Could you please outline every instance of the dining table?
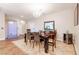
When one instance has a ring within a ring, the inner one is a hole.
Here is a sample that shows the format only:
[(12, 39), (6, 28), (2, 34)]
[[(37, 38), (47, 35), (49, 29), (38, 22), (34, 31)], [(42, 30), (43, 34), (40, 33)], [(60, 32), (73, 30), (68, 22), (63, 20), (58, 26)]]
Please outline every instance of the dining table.
[[(46, 33), (43, 32), (42, 34), (39, 34), (40, 40), (42, 39), (44, 43), (44, 49), (45, 53), (48, 53), (49, 47), (49, 39), (52, 38), (53, 40), (53, 36), (56, 34)], [(31, 36), (31, 40), (35, 38), (34, 37), (32, 33)]]

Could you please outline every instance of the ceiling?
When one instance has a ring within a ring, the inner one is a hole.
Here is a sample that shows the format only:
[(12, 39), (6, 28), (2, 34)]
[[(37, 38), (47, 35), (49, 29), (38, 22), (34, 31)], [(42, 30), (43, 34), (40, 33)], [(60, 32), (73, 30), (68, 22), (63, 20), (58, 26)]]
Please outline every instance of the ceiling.
[[(33, 5), (38, 5), (38, 4), (32, 4), (18, 3), (5, 3), (7, 4), (3, 3), (1, 4), (0, 2), (0, 9), (1, 9), (8, 15), (14, 17), (28, 20), (30, 19), (34, 19), (37, 18), (33, 16), (33, 13), (31, 9), (33, 7), (29, 7)], [(39, 4), (39, 5), (43, 6), (43, 4), (46, 8), (45, 11), (42, 7), (42, 10), (44, 10), (41, 16), (44, 15), (52, 13), (54, 13), (64, 10), (71, 8), (74, 8), (75, 4), (71, 3), (50, 3), (46, 4), (48, 3), (42, 4), (43, 3)]]

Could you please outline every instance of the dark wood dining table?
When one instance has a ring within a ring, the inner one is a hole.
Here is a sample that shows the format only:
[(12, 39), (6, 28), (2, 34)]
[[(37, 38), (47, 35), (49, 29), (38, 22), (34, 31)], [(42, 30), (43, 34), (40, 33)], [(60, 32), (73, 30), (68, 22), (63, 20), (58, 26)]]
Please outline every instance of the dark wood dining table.
[[(55, 34), (44, 33), (44, 35), (41, 34), (39, 34), (40, 39), (43, 39), (44, 42), (44, 51), (45, 51), (45, 53), (48, 53), (48, 50), (49, 50), (49, 44), (48, 43), (49, 43), (49, 38), (51, 37), (52, 39)], [(31, 37), (31, 40), (32, 38), (34, 39), (34, 36), (33, 37)], [(25, 42), (26, 42), (26, 39), (25, 39)], [(25, 35), (25, 36), (27, 36)], [(25, 38), (26, 38), (26, 37)]]

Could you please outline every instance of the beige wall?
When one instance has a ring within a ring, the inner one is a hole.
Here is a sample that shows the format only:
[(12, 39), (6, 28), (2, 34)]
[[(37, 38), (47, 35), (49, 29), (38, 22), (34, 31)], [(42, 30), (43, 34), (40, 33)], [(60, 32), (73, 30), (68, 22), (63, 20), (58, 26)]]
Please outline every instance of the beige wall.
[(79, 54), (79, 25), (77, 26), (75, 26), (74, 29), (74, 39), (75, 39), (74, 43), (77, 54)]
[[(73, 41), (75, 48), (77, 54), (79, 54), (79, 25), (75, 26), (74, 25), (73, 32), (74, 32), (73, 35)], [(73, 13), (75, 11), (74, 9)], [(73, 22), (75, 20), (74, 18)], [(76, 9), (76, 6), (75, 7)]]
[(28, 28), (32, 28), (30, 29), (36, 28), (37, 31), (42, 30), (44, 30), (44, 21), (55, 21), (55, 27), (57, 31), (58, 34), (57, 35), (58, 40), (63, 41), (63, 32), (64, 34), (67, 30), (71, 33), (73, 33), (74, 24), (73, 23), (74, 16), (73, 11), (72, 9), (67, 9), (69, 10), (64, 10), (64, 11), (53, 14), (53, 13), (39, 18), (39, 19), (29, 21), (28, 24)]
[(74, 43), (75, 49), (77, 54), (79, 55), (79, 24), (76, 26), (74, 26)]
[(8, 29), (8, 20), (9, 18), (6, 14), (5, 17), (5, 38), (7, 38), (8, 32), (7, 33)]
[(17, 20), (18, 32), (18, 36), (21, 35), (23, 35), (26, 31), (26, 22), (22, 23), (21, 24), (21, 20)]
[(5, 15), (1, 10), (0, 13), (0, 40), (5, 40)]

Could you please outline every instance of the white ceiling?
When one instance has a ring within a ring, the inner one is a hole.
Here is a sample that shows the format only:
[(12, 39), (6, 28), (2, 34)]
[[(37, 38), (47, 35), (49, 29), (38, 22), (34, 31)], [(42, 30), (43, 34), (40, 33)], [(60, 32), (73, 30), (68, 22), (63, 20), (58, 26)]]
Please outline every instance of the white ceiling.
[[(30, 4), (16, 3), (5, 3), (7, 4), (3, 3), (5, 4), (0, 4), (0, 7), (7, 15), (18, 18), (30, 20), (28, 19), (34, 19), (35, 18), (32, 13), (31, 9), (32, 8), (28, 6), (32, 5), (34, 4)], [(43, 13), (42, 15), (46, 15), (46, 14), (58, 12), (66, 9), (73, 8), (74, 8), (75, 4), (71, 3), (53, 3), (49, 4), (39, 4), (42, 5), (46, 5), (47, 7), (47, 8)], [(20, 16), (24, 16), (25, 17), (20, 17)], [(36, 3), (35, 5), (37, 5)]]

